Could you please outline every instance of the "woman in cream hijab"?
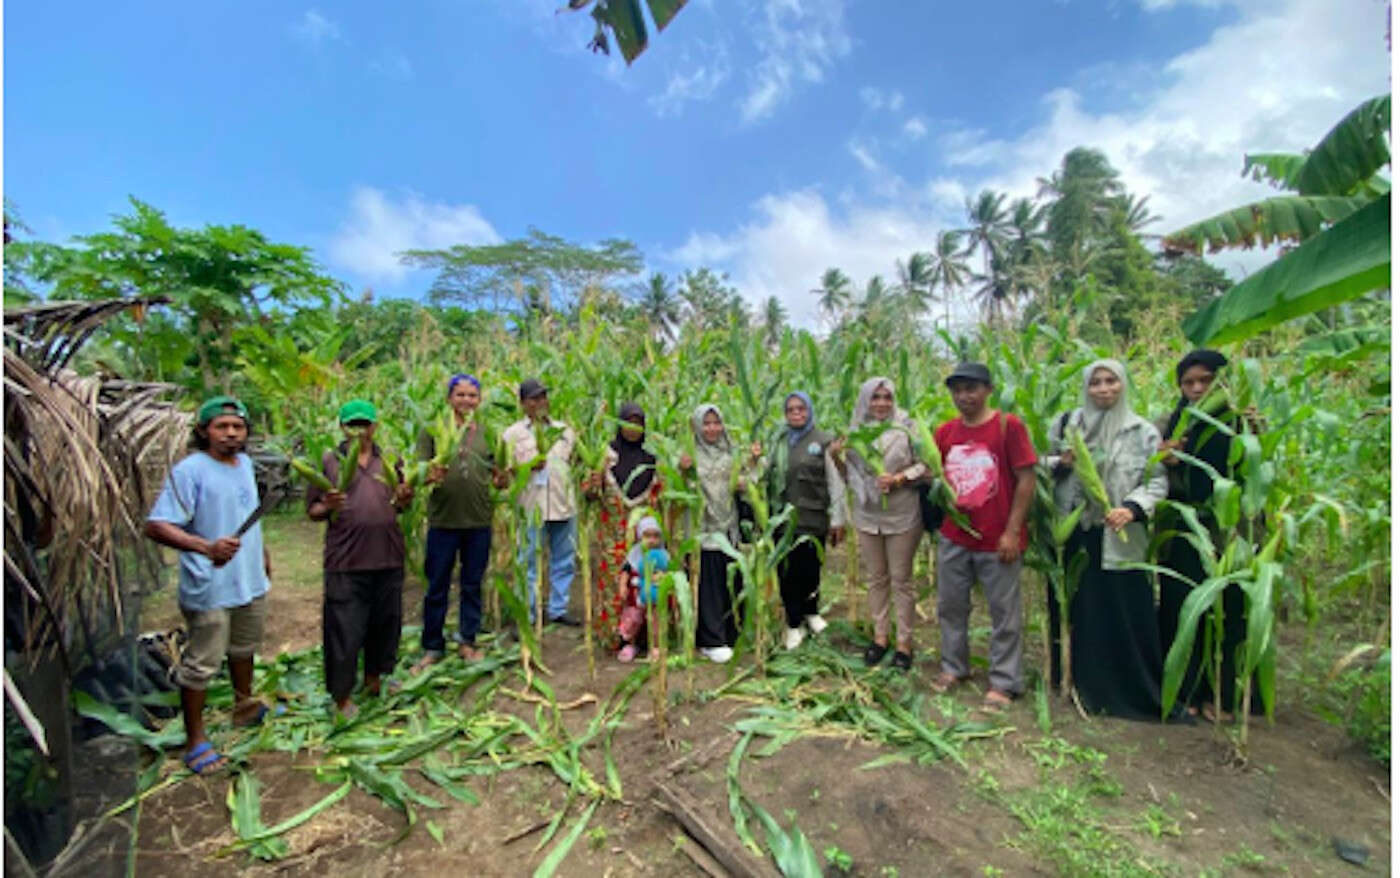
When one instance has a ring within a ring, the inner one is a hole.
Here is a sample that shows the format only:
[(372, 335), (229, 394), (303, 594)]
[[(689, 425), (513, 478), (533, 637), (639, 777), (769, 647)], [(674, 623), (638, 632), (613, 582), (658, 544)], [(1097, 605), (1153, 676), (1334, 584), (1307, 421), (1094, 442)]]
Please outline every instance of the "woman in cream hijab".
[[(1065, 546), (1065, 559), (1069, 565), (1082, 550), (1088, 559), (1070, 602), (1070, 621), (1072, 680), (1086, 711), (1147, 720), (1160, 720), (1162, 652), (1151, 583), (1145, 571), (1132, 567), (1144, 561), (1148, 544), (1146, 521), (1167, 492), (1167, 477), (1160, 463), (1149, 464), (1161, 441), (1157, 428), (1131, 410), (1129, 381), (1124, 365), (1115, 359), (1102, 359), (1083, 370), (1082, 406), (1052, 422), (1050, 436), (1053, 447), (1067, 449), (1044, 459), (1055, 480), (1055, 504), (1062, 515), (1082, 504), (1086, 505), (1078, 525)], [(1088, 497), (1073, 468), (1074, 458), (1063, 440), (1070, 429), (1079, 431), (1093, 456), (1110, 504), (1107, 510)], [(1059, 631), (1059, 608), (1052, 596), (1050, 601), (1052, 638)], [(1058, 679), (1058, 644), (1052, 641), (1052, 677)]]
[(861, 385), (851, 420), (852, 431), (875, 423), (889, 426), (872, 444), (882, 456), (882, 474), (877, 475), (873, 466), (852, 450), (847, 449), (846, 477), (854, 496), (852, 519), (858, 537), (862, 571), (868, 587), (868, 601), (874, 628), (874, 640), (864, 653), (866, 666), (878, 665), (888, 651), (891, 603), (895, 611), (896, 644), (893, 665), (907, 671), (912, 665), (915, 592), (912, 579), (913, 561), (923, 530), (917, 487), (928, 469), (914, 454), (912, 439), (913, 421), (895, 405), (895, 386), (889, 378), (875, 376)]

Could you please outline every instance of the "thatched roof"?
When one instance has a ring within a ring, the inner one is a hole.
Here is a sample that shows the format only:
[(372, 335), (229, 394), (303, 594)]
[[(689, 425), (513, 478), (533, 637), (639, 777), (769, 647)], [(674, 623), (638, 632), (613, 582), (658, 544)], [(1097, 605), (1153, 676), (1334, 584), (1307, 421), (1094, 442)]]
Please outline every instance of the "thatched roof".
[(164, 472), (189, 434), (190, 418), (165, 399), (175, 386), (82, 377), (65, 368), (78, 349), (105, 320), (128, 309), (143, 309), (164, 299), (43, 304), (4, 312), (5, 514), (5, 574), (7, 598), (19, 606), (6, 609), (6, 646), (35, 662), (58, 657), (72, 673), (83, 663), (72, 654), (81, 644), (93, 656), (105, 635), (126, 633), (125, 600), (140, 581), (156, 584), (159, 556), (141, 534), (141, 522), (152, 498), (149, 472)]

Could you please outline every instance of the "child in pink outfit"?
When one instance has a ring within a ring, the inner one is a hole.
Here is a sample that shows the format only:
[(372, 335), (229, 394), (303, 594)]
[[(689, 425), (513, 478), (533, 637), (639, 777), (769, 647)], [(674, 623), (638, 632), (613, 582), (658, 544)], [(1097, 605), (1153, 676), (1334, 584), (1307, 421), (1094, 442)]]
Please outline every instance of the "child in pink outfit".
[(635, 542), (619, 572), (617, 589), (623, 604), (616, 632), (622, 644), (617, 655), (619, 661), (626, 663), (635, 660), (639, 648), (637, 644), (646, 642), (648, 608), (656, 605), (658, 588), (655, 575), (667, 571), (670, 556), (662, 546), (662, 533), (656, 518), (648, 516), (639, 520), (634, 530)]

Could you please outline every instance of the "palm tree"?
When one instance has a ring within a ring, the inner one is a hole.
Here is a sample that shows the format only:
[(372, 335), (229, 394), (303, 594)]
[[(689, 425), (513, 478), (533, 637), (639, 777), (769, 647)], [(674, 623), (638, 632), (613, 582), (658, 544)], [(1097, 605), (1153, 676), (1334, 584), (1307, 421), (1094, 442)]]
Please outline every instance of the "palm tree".
[(762, 329), (766, 343), (772, 348), (776, 348), (781, 340), (783, 331), (786, 325), (787, 311), (776, 296), (770, 295), (764, 302), (761, 312)]
[(1121, 211), (1124, 220), (1129, 230), (1141, 238), (1148, 239), (1160, 238), (1162, 236), (1146, 234), (1142, 231), (1145, 227), (1161, 220), (1159, 215), (1152, 214), (1147, 204), (1149, 196), (1134, 196), (1129, 193), (1125, 193), (1112, 199), (1112, 208)]
[(969, 256), (976, 250), (981, 248), (984, 258), (984, 272), (981, 277), (988, 280), (994, 276), (994, 265), (1000, 258), (1008, 239), (1009, 224), (1004, 202), (1007, 195), (987, 189), (981, 192), (975, 202), (969, 199), (966, 203), (970, 227), (962, 231), (968, 242), (962, 255)]
[(653, 274), (648, 280), (640, 302), (641, 310), (656, 337), (675, 341), (675, 326), (680, 323), (681, 315), (680, 304), (665, 276), (659, 272)]
[(1005, 255), (1004, 264), (1010, 295), (1018, 298), (1035, 291), (1031, 278), (1034, 274), (1027, 269), (1039, 263), (1046, 250), (1042, 228), (1044, 208), (1025, 198), (1019, 198), (1012, 203), (1008, 222), (1009, 232)]
[(932, 295), (932, 256), (924, 252), (915, 252), (910, 255), (907, 261), (896, 260), (896, 271), (899, 278), (899, 287), (912, 314), (916, 319), (927, 312)]
[(885, 321), (888, 300), (890, 296), (890, 289), (880, 275), (875, 275), (868, 280), (864, 296), (858, 304), (858, 321), (868, 332), (875, 332)]
[(1013, 304), (1012, 300), (1015, 292), (1011, 274), (1004, 255), (998, 253), (992, 259), (987, 273), (974, 275), (973, 279), (979, 284), (973, 291), (972, 299), (982, 311), (987, 322), (995, 324), (1002, 322)]
[(1048, 178), (1041, 178), (1038, 196), (1051, 198), (1045, 209), (1046, 235), (1057, 261), (1075, 273), (1064, 279), (1070, 286), (1089, 272), (1102, 254), (1094, 254), (1095, 248), (1110, 236), (1112, 211), (1116, 200), (1124, 194), (1118, 173), (1100, 150), (1078, 147), (1066, 153), (1059, 168)]
[(943, 231), (938, 234), (930, 268), (930, 289), (942, 288), (943, 292), (942, 298), (945, 305), (945, 329), (949, 329), (951, 321), (951, 301), (953, 288), (962, 287), (968, 280), (970, 269), (965, 259), (966, 254), (961, 251), (961, 233), (956, 231)]
[(849, 306), (851, 299), (851, 280), (838, 268), (829, 268), (823, 273), (819, 287), (811, 291), (819, 297), (819, 309), (833, 325), (837, 322), (837, 315)]

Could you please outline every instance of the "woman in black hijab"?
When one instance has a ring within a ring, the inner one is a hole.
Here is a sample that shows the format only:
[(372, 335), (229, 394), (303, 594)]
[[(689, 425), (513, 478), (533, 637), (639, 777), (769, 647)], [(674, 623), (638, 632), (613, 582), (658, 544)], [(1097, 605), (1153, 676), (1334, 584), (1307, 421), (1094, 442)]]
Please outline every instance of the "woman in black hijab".
[(591, 621), (602, 636), (613, 630), (621, 608), (612, 588), (628, 552), (628, 521), (633, 510), (646, 506), (656, 507), (662, 485), (655, 471), (656, 457), (644, 447), (646, 418), (641, 406), (633, 402), (623, 402), (617, 412), (619, 427), (606, 453), (602, 478), (592, 475), (585, 488), (600, 499), (598, 525), (595, 531), (599, 544), (593, 547), (594, 564), (593, 583), (597, 591), (595, 604), (600, 610), (598, 617)]
[(620, 404), (617, 418), (621, 422), (611, 444), (607, 468), (609, 488), (617, 491), (630, 500), (635, 500), (645, 495), (655, 479), (655, 456), (643, 447), (645, 432), (645, 413), (639, 404), (630, 401)]
[[(1176, 380), (1182, 396), (1162, 426), (1163, 452), (1181, 451), (1202, 461), (1224, 477), (1232, 477), (1229, 459), (1232, 437), (1204, 420), (1194, 418), (1186, 409), (1204, 403), (1219, 371), (1229, 363), (1226, 357), (1212, 349), (1197, 349), (1184, 356), (1176, 366)], [(1213, 515), (1213, 477), (1207, 472), (1170, 454), (1163, 460), (1168, 469), (1168, 499), (1192, 506), (1201, 522), (1214, 536), (1218, 547), (1225, 540)], [(1224, 628), (1222, 643), (1221, 703), (1225, 721), (1231, 720), (1236, 698), (1235, 650), (1245, 639), (1244, 595), (1238, 585), (1230, 585), (1223, 594)], [(1202, 653), (1208, 619), (1202, 616), (1177, 702), (1194, 715), (1204, 709), (1209, 717), (1213, 707), (1213, 667), (1202, 668)], [(1159, 629), (1164, 652), (1169, 650), (1177, 635), (1181, 608), (1193, 586), (1173, 576), (1160, 576)], [(1161, 563), (1197, 585), (1208, 578), (1199, 554), (1185, 537), (1177, 534), (1162, 547)], [(1158, 526), (1184, 530), (1184, 524), (1170, 507), (1165, 507)], [(1233, 427), (1240, 420), (1221, 403), (1207, 413)], [(1175, 440), (1182, 418), (1188, 424)]]

